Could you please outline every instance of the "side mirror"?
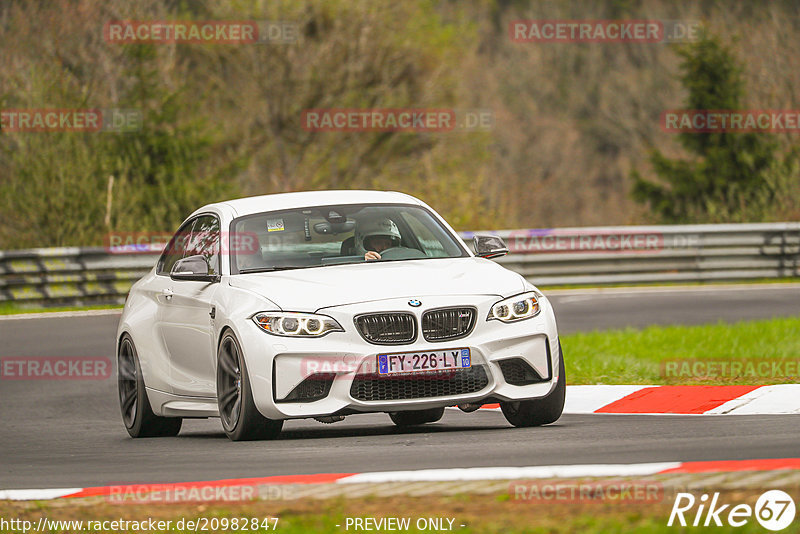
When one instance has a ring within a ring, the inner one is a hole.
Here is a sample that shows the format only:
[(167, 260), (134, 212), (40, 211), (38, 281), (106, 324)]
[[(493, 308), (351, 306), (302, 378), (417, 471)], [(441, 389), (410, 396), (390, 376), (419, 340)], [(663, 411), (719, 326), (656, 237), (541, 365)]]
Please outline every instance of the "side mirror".
[(177, 261), (172, 268), (170, 275), (171, 279), (176, 280), (204, 281), (211, 282), (217, 282), (218, 276), (209, 274), (209, 268), (206, 259), (201, 255), (193, 255)]
[(484, 235), (475, 235), (473, 242), (473, 246), (476, 256), (482, 257), (488, 259), (503, 256), (509, 253), (509, 250), (502, 238), (496, 236)]

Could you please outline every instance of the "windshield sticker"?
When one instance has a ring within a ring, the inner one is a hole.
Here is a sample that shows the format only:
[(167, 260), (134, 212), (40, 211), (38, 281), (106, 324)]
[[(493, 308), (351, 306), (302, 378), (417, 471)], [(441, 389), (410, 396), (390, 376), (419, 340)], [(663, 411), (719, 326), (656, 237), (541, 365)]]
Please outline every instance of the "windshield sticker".
[(268, 232), (284, 231), (285, 227), (284, 226), (284, 222), (282, 218), (277, 219), (267, 219), (267, 228)]

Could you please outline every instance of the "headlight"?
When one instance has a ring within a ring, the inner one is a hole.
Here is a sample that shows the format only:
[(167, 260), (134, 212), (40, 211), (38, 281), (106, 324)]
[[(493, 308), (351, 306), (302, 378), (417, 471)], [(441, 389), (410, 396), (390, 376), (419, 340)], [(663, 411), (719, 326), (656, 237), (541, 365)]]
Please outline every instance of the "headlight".
[(334, 331), (344, 331), (337, 321), (327, 316), (314, 314), (290, 312), (259, 312), (252, 317), (253, 321), (263, 330), (274, 335), (289, 337), (320, 337)]
[(504, 322), (513, 322), (530, 318), (536, 316), (540, 311), (537, 293), (530, 292), (505, 299), (494, 304), (491, 309), (486, 321), (495, 319)]

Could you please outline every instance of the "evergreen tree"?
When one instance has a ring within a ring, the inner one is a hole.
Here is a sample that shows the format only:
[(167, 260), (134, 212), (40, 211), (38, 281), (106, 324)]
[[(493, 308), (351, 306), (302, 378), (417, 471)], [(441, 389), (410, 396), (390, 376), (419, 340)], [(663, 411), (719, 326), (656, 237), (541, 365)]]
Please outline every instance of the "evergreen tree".
[[(638, 202), (649, 203), (656, 217), (668, 223), (739, 221), (743, 212), (752, 213), (746, 206), (757, 199), (760, 204), (767, 205), (773, 200), (774, 194), (771, 190), (770, 174), (783, 164), (776, 157), (777, 143), (772, 136), (761, 133), (684, 133), (679, 134), (679, 142), (689, 152), (696, 156), (691, 160), (669, 159), (655, 148), (650, 155), (650, 161), (659, 181), (653, 182), (643, 178), (636, 170), (631, 174), (634, 181), (633, 196)], [(678, 50), (682, 60), (682, 84), (688, 91), (686, 110), (742, 110), (744, 99), (744, 84), (741, 67), (729, 48), (723, 45), (716, 37), (705, 35), (698, 41)]]

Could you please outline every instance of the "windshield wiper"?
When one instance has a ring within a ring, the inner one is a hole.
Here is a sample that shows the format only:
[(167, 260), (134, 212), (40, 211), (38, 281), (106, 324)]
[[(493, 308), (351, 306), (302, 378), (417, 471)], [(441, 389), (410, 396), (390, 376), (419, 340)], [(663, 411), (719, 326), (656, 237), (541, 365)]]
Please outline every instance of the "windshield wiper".
[(239, 274), (258, 273), (279, 271), (325, 267), (345, 265), (349, 265), (357, 263), (362, 263), (366, 262), (362, 259), (360, 260), (356, 260), (345, 262), (337, 262), (300, 266), (278, 266), (258, 268), (239, 269)]
[(282, 271), (287, 270), (302, 269), (310, 267), (314, 267), (314, 265), (309, 266), (277, 266), (258, 268), (239, 269), (239, 274), (257, 273), (264, 272)]

